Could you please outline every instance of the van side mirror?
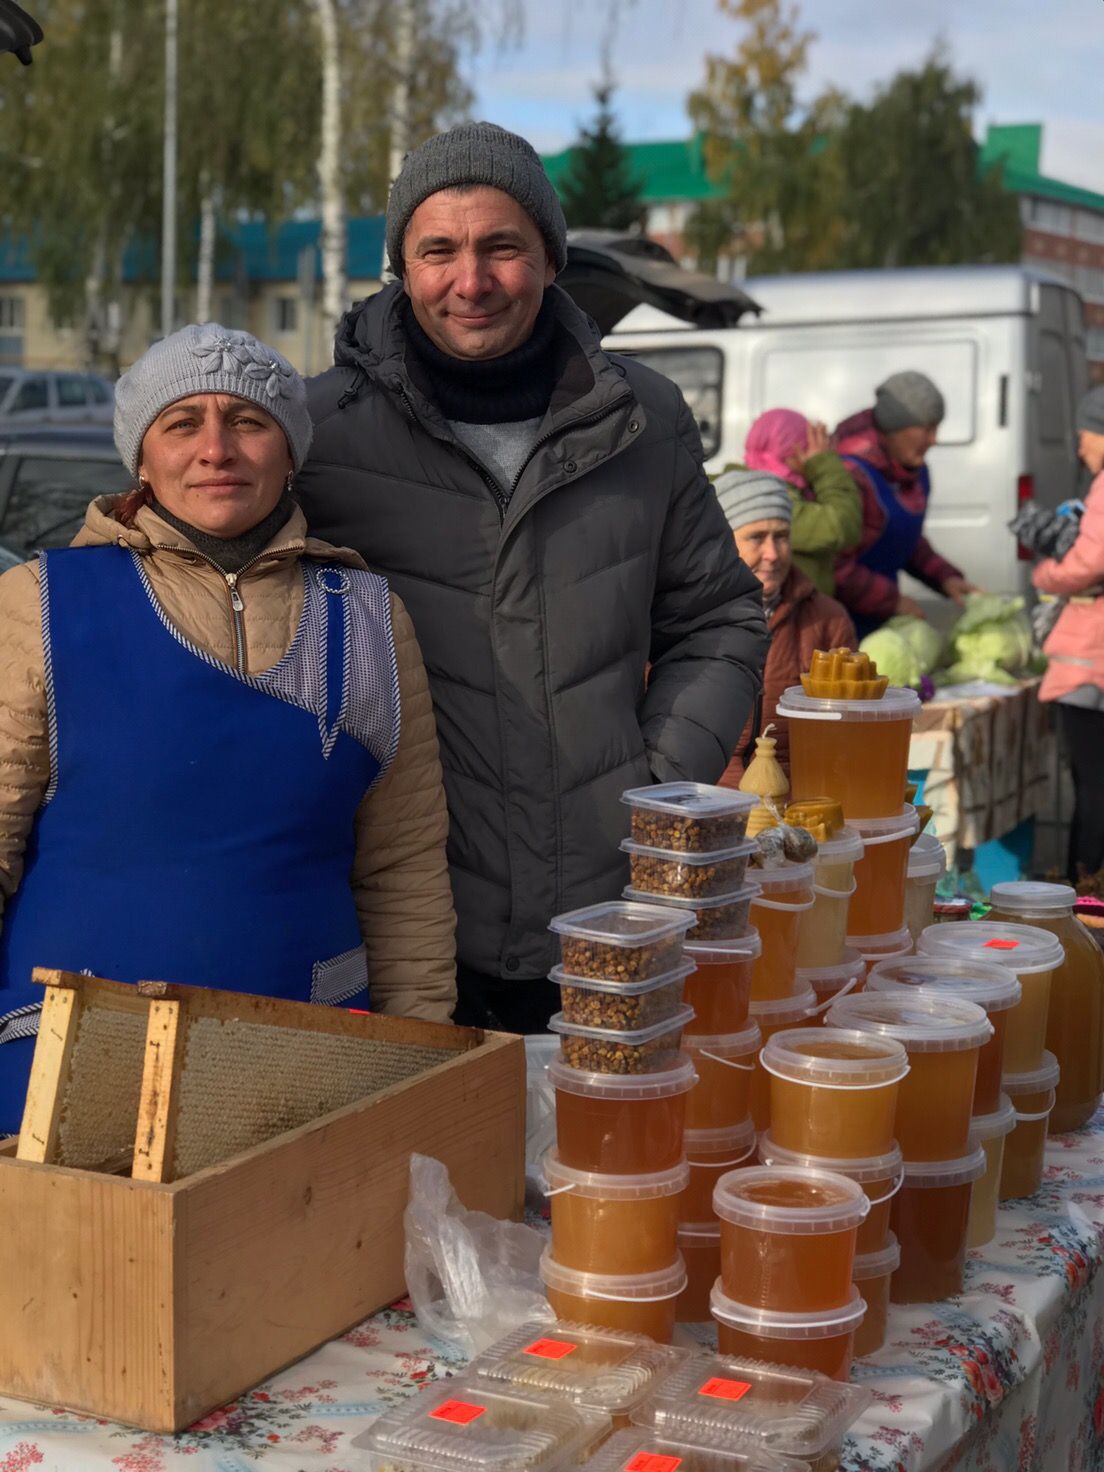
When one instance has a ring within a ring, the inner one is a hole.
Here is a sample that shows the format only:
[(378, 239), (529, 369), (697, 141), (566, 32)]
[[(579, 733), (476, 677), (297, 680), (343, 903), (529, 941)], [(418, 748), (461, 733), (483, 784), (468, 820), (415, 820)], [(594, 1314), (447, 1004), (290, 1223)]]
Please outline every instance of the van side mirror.
[(44, 34), (38, 22), (13, 0), (0, 0), (0, 53), (12, 52), (24, 66), (32, 65), (31, 47), (44, 40)]

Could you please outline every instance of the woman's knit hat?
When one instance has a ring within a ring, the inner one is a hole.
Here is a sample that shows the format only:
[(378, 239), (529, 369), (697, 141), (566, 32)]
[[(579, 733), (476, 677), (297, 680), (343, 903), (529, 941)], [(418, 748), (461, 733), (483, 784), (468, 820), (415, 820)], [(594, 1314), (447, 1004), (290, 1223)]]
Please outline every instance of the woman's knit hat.
[(772, 519), (792, 521), (792, 492), (787, 483), (774, 474), (754, 469), (730, 469), (721, 473), (714, 482), (716, 494), (731, 529), (735, 532), (751, 522)]
[(889, 376), (876, 390), (873, 414), (875, 425), (885, 434), (911, 427), (931, 427), (939, 424), (945, 416), (945, 404), (941, 392), (931, 379), (917, 370), (906, 370)]
[(538, 154), (524, 138), (488, 121), (465, 122), (433, 137), (408, 154), (391, 188), (386, 215), (386, 240), (390, 269), (400, 277), (403, 271), (403, 242), (411, 217), (422, 202), (441, 190), (469, 184), (494, 187), (511, 196), (529, 215), (543, 237), (557, 272), (563, 269), (567, 259), (566, 225), (561, 203)]
[(115, 387), (114, 440), (124, 464), (137, 477), (144, 434), (164, 408), (190, 394), (227, 393), (249, 400), (266, 410), (283, 428), (296, 472), (301, 468), (311, 443), (312, 425), (306, 402), (306, 389), (302, 377), (282, 355), (247, 332), (211, 323), (189, 325), (152, 345), (120, 378)]

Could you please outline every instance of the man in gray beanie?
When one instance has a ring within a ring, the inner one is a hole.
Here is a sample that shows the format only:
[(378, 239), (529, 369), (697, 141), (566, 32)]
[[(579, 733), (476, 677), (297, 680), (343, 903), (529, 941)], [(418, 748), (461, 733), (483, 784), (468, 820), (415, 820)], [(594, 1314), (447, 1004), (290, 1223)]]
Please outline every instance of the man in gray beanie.
[(451, 821), (449, 858), (458, 914), (458, 1022), (542, 1032), (559, 998), (547, 975), (557, 955), (547, 924), (555, 914), (617, 896), (629, 875), (619, 844), (627, 829), (624, 789), (666, 779), (717, 780), (758, 692), (766, 634), (758, 582), (740, 563), (703, 467), (698, 429), (676, 385), (641, 364), (605, 354), (593, 324), (553, 282), (567, 257), (563, 211), (537, 155), (524, 138), (479, 121), (432, 138), (408, 156), (390, 194), (386, 226), (388, 257), (399, 280), (348, 312), (337, 330), (334, 368), (308, 385), (316, 438), (298, 486), (313, 531), (355, 548), (398, 590), (415, 618), (436, 710)]
[(889, 376), (875, 391), (875, 405), (844, 420), (835, 430), (834, 445), (851, 472), (862, 499), (863, 533), (858, 547), (840, 557), (836, 569), (836, 595), (853, 617), (860, 639), (896, 613), (924, 617), (922, 605), (899, 590), (898, 579), (903, 571), (959, 605), (974, 587), (957, 567), (937, 554), (922, 534), (931, 487), (926, 459), (945, 414), (945, 402), (939, 388), (922, 371), (904, 370)]
[(723, 785), (738, 786), (758, 736), (767, 725), (773, 724), (778, 759), (788, 774), (788, 723), (777, 721), (776, 708), (784, 690), (799, 683), (801, 673), (808, 670), (814, 650), (856, 646), (852, 621), (839, 602), (819, 590), (794, 563), (791, 537), (794, 503), (790, 485), (779, 477), (759, 469), (734, 468), (721, 473), (715, 480), (716, 493), (742, 559), (761, 583), (770, 639), (764, 674), (763, 699), (759, 729), (749, 720), (722, 779)]

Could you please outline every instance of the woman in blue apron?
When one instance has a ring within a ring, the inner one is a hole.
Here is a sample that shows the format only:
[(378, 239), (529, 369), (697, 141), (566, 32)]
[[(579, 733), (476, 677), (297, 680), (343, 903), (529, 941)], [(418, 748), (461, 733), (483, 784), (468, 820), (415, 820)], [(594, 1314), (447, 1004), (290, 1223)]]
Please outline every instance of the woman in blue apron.
[(863, 532), (859, 547), (837, 561), (835, 596), (850, 612), (860, 639), (895, 614), (924, 615), (920, 605), (899, 590), (899, 574), (906, 571), (934, 590), (960, 603), (973, 587), (956, 567), (936, 553), (922, 534), (931, 487), (925, 456), (934, 444), (946, 409), (939, 388), (921, 372), (905, 371), (893, 375), (877, 388), (875, 406), (852, 416), (837, 427), (833, 443), (852, 474), (862, 500)]
[(50, 551), (0, 577), (0, 890), (5, 898), (0, 935), (0, 1137), (19, 1129), (42, 996), (30, 974), (37, 965), (131, 981), (155, 979), (448, 1020), (454, 1000), (453, 914), (444, 853), (447, 822), (430, 702), (417, 642), (402, 606), (356, 554), (310, 540), (289, 488), (312, 437), (304, 384), (286, 360), (248, 334), (209, 324), (186, 328), (152, 347), (116, 386), (115, 439), (138, 490), (94, 502), (73, 547)]

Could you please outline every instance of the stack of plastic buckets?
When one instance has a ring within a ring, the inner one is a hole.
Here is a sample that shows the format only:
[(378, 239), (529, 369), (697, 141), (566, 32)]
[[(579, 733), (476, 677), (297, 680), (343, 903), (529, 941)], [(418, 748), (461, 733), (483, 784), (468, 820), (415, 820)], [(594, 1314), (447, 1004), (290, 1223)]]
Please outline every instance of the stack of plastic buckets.
[(934, 834), (920, 833), (909, 852), (906, 882), (905, 923), (915, 946), (921, 931), (933, 923), (935, 897), (938, 884), (947, 867), (946, 853), (941, 841)]
[(979, 1054), (995, 1033), (984, 1008), (953, 995), (934, 994), (916, 986), (901, 993), (868, 990), (865, 994), (841, 998), (828, 1010), (829, 1025), (853, 1029), (872, 1038), (897, 1041), (908, 1054), (909, 1071), (901, 1082), (896, 1111), (896, 1135), (903, 1156), (902, 1183), (892, 1202), (891, 1221), (902, 1255), (891, 1279), (890, 1292), (893, 1303), (936, 1301), (961, 1291), (972, 1185), (985, 1170), (986, 1154), (970, 1140)]
[[(914, 691), (891, 687), (876, 695), (879, 686), (868, 679), (851, 678), (852, 671), (862, 674), (863, 657), (834, 651), (829, 654), (814, 653), (808, 684), (814, 689), (846, 693), (814, 695), (797, 686), (785, 691), (776, 713), (789, 722), (792, 791), (799, 802), (826, 796), (839, 802), (847, 824), (861, 838), (865, 852), (855, 863), (847, 945), (861, 954), (869, 970), (877, 961), (912, 951), (912, 940), (905, 924), (905, 885), (910, 847), (919, 828), (915, 809), (902, 802), (907, 783), (909, 740), (920, 701)], [(870, 698), (853, 698), (854, 694), (870, 687)]]
[(814, 863), (814, 906), (800, 916), (798, 931), (796, 992), (812, 987), (820, 1016), (834, 998), (862, 985), (866, 968), (859, 953), (846, 945), (851, 900), (856, 888), (854, 871), (865, 850), (857, 830), (845, 824), (841, 804), (825, 798), (811, 803), (793, 802), (786, 810), (786, 822), (815, 830), (818, 837), (818, 851)]
[(1015, 975), (1001, 966), (985, 962), (924, 955), (885, 962), (876, 967), (868, 979), (867, 992), (906, 995), (919, 991), (936, 996), (953, 996), (982, 1006), (993, 1028), (993, 1036), (979, 1049), (970, 1131), (970, 1148), (983, 1147), (986, 1157), (985, 1172), (974, 1183), (970, 1201), (966, 1246), (982, 1246), (995, 1236), (997, 1202), (1001, 1176), (1005, 1138), (1015, 1124), (1015, 1113), (1009, 1100), (1001, 1091), (1006, 1027), (1009, 1013), (1021, 1000), (1021, 986)]
[[(632, 810), (632, 838), (626, 842), (634, 880), (623, 899), (557, 917), (550, 927), (560, 936), (561, 962), (550, 975), (561, 986), (562, 1010), (549, 1024), (560, 1039), (560, 1055), (547, 1070), (555, 1093), (557, 1144), (543, 1162), (551, 1203), (551, 1243), (541, 1267), (551, 1306), (560, 1319), (645, 1334), (668, 1342), (688, 1279), (679, 1243), (692, 1181), (683, 1137), (689, 1100), (700, 1085), (686, 1034), (699, 1004), (707, 1022), (729, 1018), (734, 1035), (744, 1028), (756, 938), (748, 935), (748, 906), (756, 888), (744, 876), (754, 845), (745, 841), (746, 818), (754, 800), (738, 793), (680, 782), (624, 794)], [(746, 1118), (747, 1074), (721, 1060), (714, 1110), (751, 1153), (755, 1139)], [(684, 943), (692, 926), (696, 941), (704, 929), (711, 955), (698, 973)], [(696, 1274), (704, 1271), (697, 1238), (686, 1238)], [(714, 1132), (723, 1148), (723, 1169), (734, 1161), (731, 1141)], [(743, 1051), (753, 1054), (757, 1037)], [(731, 1121), (722, 1111), (730, 1100)]]
[[(798, 978), (797, 968), (800, 923), (811, 915), (816, 904), (813, 864), (786, 862), (774, 868), (760, 870), (755, 874), (761, 890), (751, 906), (752, 919), (761, 937), (762, 951), (753, 968), (750, 1013), (759, 1031), (763, 1045), (776, 1033), (815, 1019), (818, 998), (809, 983)], [(757, 1131), (762, 1131), (769, 1123), (770, 1099), (769, 1080), (760, 1063), (753, 1060), (750, 1106)]]
[(563, 1009), (549, 1024), (560, 1036), (561, 1054), (547, 1069), (556, 1099), (556, 1146), (545, 1156), (544, 1171), (551, 1199), (551, 1243), (541, 1267), (552, 1308), (559, 1319), (646, 1334), (662, 1343), (672, 1338), (676, 1299), (685, 1286), (685, 1270), (677, 1249), (677, 1201), (689, 1178), (682, 1145), (686, 1097), (697, 1076), (679, 1045), (689, 1012), (682, 999), (689, 966), (683, 959), (683, 940), (693, 918), (669, 910), (612, 901), (556, 918), (551, 926), (560, 936), (562, 962), (551, 975), (561, 986)]
[(686, 999), (695, 1014), (687, 1023), (682, 1043), (698, 1077), (687, 1098), (685, 1144), (690, 1181), (679, 1199), (678, 1245), (687, 1270), (687, 1285), (677, 1304), (678, 1319), (691, 1323), (710, 1319), (709, 1292), (720, 1268), (720, 1227), (712, 1206), (713, 1185), (724, 1172), (752, 1160), (756, 1141), (749, 1105), (752, 1071), (762, 1037), (749, 1012), (754, 973), (763, 950), (759, 935), (748, 921), (759, 887), (748, 879), (747, 867), (756, 843), (743, 837), (755, 798), (741, 792), (677, 782), (625, 793), (632, 815), (632, 835), (622, 846), (630, 855), (632, 883), (624, 895), (634, 900), (678, 907), (696, 920), (683, 952), (695, 969), (687, 979)]
[(845, 1028), (818, 1025), (778, 1032), (763, 1049), (762, 1062), (770, 1077), (771, 1128), (760, 1140), (760, 1160), (774, 1168), (830, 1171), (850, 1181), (864, 1197), (867, 1214), (857, 1227), (853, 1279), (868, 1307), (867, 1318), (858, 1317), (852, 1325), (855, 1351), (867, 1354), (880, 1347), (884, 1335), (889, 1276), (897, 1262), (896, 1242), (890, 1230), (890, 1205), (901, 1184), (902, 1156), (894, 1137), (898, 1093), (909, 1069), (906, 1051), (899, 1042)]
[(1061, 1073), (1056, 1092), (1056, 1103), (1048, 1124), (1049, 1134), (1079, 1129), (1089, 1122), (1099, 1104), (1104, 1083), (1104, 955), (1094, 937), (1073, 912), (1077, 896), (1072, 886), (1022, 881), (999, 883), (992, 888), (990, 920), (1029, 925), (1054, 934), (1063, 946), (1064, 959), (1052, 978), (1047, 1027), (1047, 1046), (1059, 1063)]
[(1014, 1123), (1005, 1136), (998, 1199), (1015, 1199), (1035, 1194), (1042, 1181), (1044, 1151), (1049, 1117), (1054, 1106), (1060, 1070), (1057, 1060), (1045, 1047), (1053, 976), (1062, 966), (1065, 952), (1061, 942), (1047, 930), (1025, 925), (973, 921), (964, 925), (934, 925), (921, 934), (918, 949), (939, 959), (949, 958), (968, 964), (983, 961), (999, 965), (1020, 982), (1021, 999), (1005, 1013), (1002, 1088), (1014, 1111)]

